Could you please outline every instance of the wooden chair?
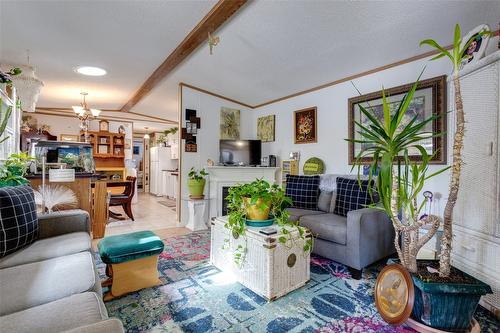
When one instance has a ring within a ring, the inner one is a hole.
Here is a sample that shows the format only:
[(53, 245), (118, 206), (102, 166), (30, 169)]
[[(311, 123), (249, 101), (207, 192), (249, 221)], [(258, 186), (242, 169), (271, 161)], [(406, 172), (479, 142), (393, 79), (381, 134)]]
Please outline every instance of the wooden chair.
[[(135, 221), (133, 216), (131, 204), (135, 191), (135, 185), (137, 178), (131, 176), (127, 176), (126, 180), (131, 181), (126, 187), (123, 193), (114, 195), (113, 193), (111, 196), (109, 207), (116, 206), (121, 206), (125, 212), (128, 217)], [(114, 212), (110, 210), (109, 212), (111, 217), (119, 219), (123, 219), (120, 214)]]

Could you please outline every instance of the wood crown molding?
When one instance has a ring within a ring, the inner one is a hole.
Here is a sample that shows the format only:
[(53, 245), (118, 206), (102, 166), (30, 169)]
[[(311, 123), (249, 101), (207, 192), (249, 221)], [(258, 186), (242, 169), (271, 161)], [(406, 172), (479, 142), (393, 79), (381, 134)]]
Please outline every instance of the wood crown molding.
[[(179, 84), (188, 87), (210, 95), (218, 97), (244, 106), (253, 109), (259, 108), (268, 105), (305, 94), (326, 88), (349, 81), (372, 74), (392, 68), (429, 57), (436, 55), (439, 51), (433, 50), (411, 57), (398, 61), (355, 74), (333, 81), (317, 86), (291, 94), (252, 106), (243, 102), (220, 95), (201, 88), (184, 83)], [(453, 47), (453, 45), (449, 45), (444, 48), (448, 50)], [(493, 32), (495, 35), (499, 35), (499, 29)]]
[(185, 83), (182, 82), (178, 85), (181, 87), (186, 87), (203, 93), (216, 97), (235, 103), (251, 109), (254, 109), (255, 107), (250, 105), (228, 97), (209, 91), (202, 88)]
[[(167, 124), (178, 125), (177, 121), (142, 114), (133, 112), (129, 112), (126, 114), (131, 114), (146, 118), (146, 119), (133, 118), (127, 117), (128, 118), (116, 116), (102, 115), (98, 118), (103, 119), (115, 120), (126, 121), (146, 121), (158, 122), (163, 124)], [(69, 108), (51, 107), (36, 107), (36, 112), (33, 114), (39, 114), (59, 116), (70, 117), (75, 117), (73, 110)], [(107, 112), (116, 112), (121, 113), (121, 110), (103, 109), (100, 111)], [(31, 113), (25, 113), (28, 115)]]
[(210, 11), (183, 40), (163, 62), (149, 77), (121, 109), (124, 112), (128, 112), (140, 101), (147, 95), (170, 73), (203, 43), (207, 40), (208, 34), (213, 32), (221, 26), (245, 4), (248, 0), (219, 0), (215, 6)]

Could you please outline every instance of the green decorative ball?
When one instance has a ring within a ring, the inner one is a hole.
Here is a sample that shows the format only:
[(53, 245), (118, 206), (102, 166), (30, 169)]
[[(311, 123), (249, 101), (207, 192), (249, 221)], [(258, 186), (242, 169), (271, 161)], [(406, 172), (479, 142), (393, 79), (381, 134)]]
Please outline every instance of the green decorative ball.
[(325, 170), (324, 162), (320, 159), (315, 157), (311, 157), (313, 158), (310, 158), (304, 163), (303, 170), (304, 175), (314, 175), (323, 174)]

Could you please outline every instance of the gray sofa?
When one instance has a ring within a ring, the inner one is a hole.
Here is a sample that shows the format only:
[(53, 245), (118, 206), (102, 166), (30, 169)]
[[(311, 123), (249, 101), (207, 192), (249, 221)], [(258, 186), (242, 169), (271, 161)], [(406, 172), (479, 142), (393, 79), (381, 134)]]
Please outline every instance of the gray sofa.
[[(292, 220), (299, 221), (300, 225), (308, 228), (315, 237), (313, 253), (331, 259), (348, 266), (353, 278), (361, 279), (362, 269), (379, 260), (395, 253), (394, 240), (395, 232), (392, 224), (386, 213), (374, 208), (364, 208), (348, 212), (347, 217), (337, 215), (333, 213), (335, 207), (336, 193), (335, 179), (338, 175), (322, 175), (320, 185), (320, 193), (318, 203), (318, 210), (309, 210), (293, 208), (287, 208)], [(343, 176), (351, 179), (353, 176)]]
[(109, 318), (103, 302), (100, 282), (91, 251), (90, 220), (87, 212), (80, 210), (71, 210), (39, 216), (39, 239), (30, 245), (0, 259), (0, 327), (2, 332), (110, 332), (124, 332), (121, 320)]

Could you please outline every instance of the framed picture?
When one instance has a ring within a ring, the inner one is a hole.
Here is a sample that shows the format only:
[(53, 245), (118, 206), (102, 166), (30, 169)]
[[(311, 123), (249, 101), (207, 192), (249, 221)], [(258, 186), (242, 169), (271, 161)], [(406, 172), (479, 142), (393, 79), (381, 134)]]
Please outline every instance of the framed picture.
[(196, 117), (197, 111), (193, 109), (185, 109), (185, 119), (186, 121), (190, 121), (191, 117)]
[(481, 32), (486, 31), (490, 31), (489, 26), (484, 24), (478, 26), (473, 29), (463, 38), (461, 43), (460, 48), (461, 49), (470, 41), (469, 45), (462, 55), (466, 57), (461, 63), (460, 70), (468, 66), (468, 65), (473, 64), (480, 60), (484, 56), (490, 36), (488, 35), (480, 35)]
[[(447, 121), (446, 116), (446, 76), (440, 76), (418, 82), (418, 87), (403, 119), (403, 124), (408, 124), (416, 115), (418, 123), (434, 115), (441, 115), (422, 129), (422, 132), (445, 133)], [(360, 139), (363, 137), (357, 132), (361, 129), (353, 122), (356, 121), (362, 124), (368, 124), (369, 120), (363, 114), (360, 110), (359, 105), (372, 112), (378, 119), (383, 120), (382, 91), (376, 92), (348, 99), (348, 119), (349, 139)], [(430, 155), (436, 153), (430, 163), (435, 164), (446, 164), (447, 160), (447, 145), (446, 134), (442, 136), (428, 139), (419, 142), (426, 150)], [(407, 92), (411, 90), (413, 83), (404, 85), (385, 90), (385, 93), (388, 98), (391, 110), (391, 116), (395, 112), (400, 102)], [(348, 142), (348, 160), (349, 164), (353, 164), (358, 153), (363, 149), (367, 148), (366, 144)], [(415, 148), (414, 151), (409, 151), (410, 159), (419, 161), (420, 157), (420, 152)], [(360, 162), (364, 164), (369, 164), (373, 161), (371, 157), (364, 157)]]
[(299, 110), (294, 112), (294, 144), (317, 143), (317, 107), (311, 107), (305, 109)]
[(69, 142), (79, 142), (79, 137), (78, 135), (62, 134), (60, 136), (60, 141)]
[(118, 133), (123, 134), (125, 134), (126, 131), (124, 126), (122, 125), (120, 125), (118, 129)]
[(197, 127), (197, 129), (201, 129), (201, 119), (200, 117), (192, 116), (191, 116), (189, 120), (191, 123), (195, 123)]
[(101, 120), (100, 122), (99, 120), (99, 130), (102, 131), (109, 131), (109, 122), (105, 120)]
[(220, 140), (240, 140), (240, 110), (222, 107), (220, 113)]
[(270, 116), (259, 117), (257, 120), (257, 138), (261, 140), (263, 142), (271, 142), (275, 141), (275, 115), (268, 115)]

